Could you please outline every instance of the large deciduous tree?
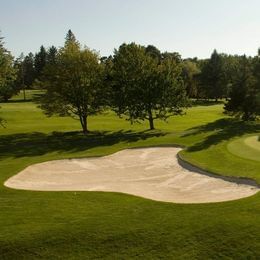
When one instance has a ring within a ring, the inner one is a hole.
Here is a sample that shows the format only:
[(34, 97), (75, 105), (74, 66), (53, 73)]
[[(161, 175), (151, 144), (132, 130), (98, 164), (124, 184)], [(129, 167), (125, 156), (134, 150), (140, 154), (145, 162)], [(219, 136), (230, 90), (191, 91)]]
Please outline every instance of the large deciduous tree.
[(68, 115), (79, 119), (84, 133), (88, 133), (88, 127), (87, 120), (90, 115), (96, 114), (102, 110), (105, 104), (104, 99), (103, 78), (103, 66), (99, 61), (99, 57), (97, 53), (86, 48), (81, 49), (80, 45), (71, 31), (69, 31), (66, 37), (66, 41), (64, 47), (59, 50), (54, 64), (49, 64), (46, 68), (43, 77), (43, 84), (46, 89), (46, 94), (42, 97), (40, 106), (45, 112), (49, 116), (56, 114), (61, 116)]
[(114, 97), (114, 108), (118, 115), (126, 115), (128, 119), (131, 123), (140, 121), (149, 120), (150, 129), (154, 129), (154, 120), (157, 119), (167, 120), (168, 117), (182, 112), (182, 108), (187, 105), (187, 101), (185, 89), (181, 75), (181, 66), (177, 63), (175, 58), (170, 57), (164, 58), (159, 64), (157, 58), (150, 54), (145, 47), (132, 43), (130, 44), (123, 44), (115, 52), (113, 59), (112, 73), (111, 74)]

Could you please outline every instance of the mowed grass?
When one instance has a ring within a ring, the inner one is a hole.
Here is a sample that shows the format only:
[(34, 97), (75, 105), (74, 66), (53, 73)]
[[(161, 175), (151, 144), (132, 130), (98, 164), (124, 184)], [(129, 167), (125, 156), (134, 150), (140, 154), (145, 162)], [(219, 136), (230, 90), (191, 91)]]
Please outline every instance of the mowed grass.
[(260, 182), (260, 163), (238, 157), (228, 151), (227, 144), (235, 138), (246, 135), (259, 133), (259, 123), (242, 123), (222, 115), (222, 105), (196, 106), (188, 110), (186, 115), (172, 118), (168, 123), (156, 122), (156, 131), (147, 131), (148, 123), (131, 125), (126, 121), (118, 118), (111, 112), (90, 118), (89, 127), (92, 132), (87, 136), (81, 135), (79, 122), (70, 118), (46, 118), (33, 102), (21, 102), (13, 102), (1, 104), (0, 115), (6, 119), (6, 128), (0, 130), (0, 259), (95, 259), (99, 258), (110, 259), (221, 259), (260, 259), (260, 194), (240, 200), (222, 203), (184, 205), (180, 204), (157, 202), (124, 194), (96, 192), (39, 192), (8, 189), (2, 185), (6, 179), (31, 164), (43, 161), (64, 158), (94, 156), (100, 156), (130, 147), (164, 145), (182, 145), (188, 148), (180, 155), (185, 159), (204, 168), (219, 174), (248, 177)]
[(258, 140), (258, 136), (252, 135), (254, 136), (247, 136), (236, 139), (228, 144), (227, 147), (229, 151), (235, 155), (239, 156), (239, 157), (260, 162), (260, 143)]

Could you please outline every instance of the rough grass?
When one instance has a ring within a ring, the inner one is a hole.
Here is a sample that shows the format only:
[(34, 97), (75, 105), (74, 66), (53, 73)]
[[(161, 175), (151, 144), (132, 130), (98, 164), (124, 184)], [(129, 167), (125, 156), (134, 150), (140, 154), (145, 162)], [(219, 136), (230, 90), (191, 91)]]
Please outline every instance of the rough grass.
[[(0, 259), (94, 259), (98, 258), (111, 259), (221, 259), (260, 259), (260, 195), (236, 201), (221, 203), (187, 205), (157, 202), (124, 194), (95, 192), (38, 192), (13, 190), (0, 185)], [(7, 120), (6, 129), (0, 129), (0, 183), (30, 164), (43, 161), (62, 158), (105, 155), (129, 147), (174, 144), (184, 145), (189, 148), (181, 154), (184, 158), (202, 167), (221, 174), (250, 177), (260, 182), (260, 163), (244, 159), (231, 154), (227, 149), (228, 142), (240, 136), (259, 133), (259, 123), (244, 124), (223, 116), (222, 105), (197, 106), (188, 110), (186, 115), (173, 118), (167, 123), (156, 122), (157, 131), (147, 131), (148, 123), (131, 126), (128, 122), (117, 118), (112, 112), (89, 119), (92, 132), (88, 137), (79, 133), (80, 127), (78, 122), (69, 118), (46, 118), (32, 102), (15, 102), (1, 104), (0, 115)]]

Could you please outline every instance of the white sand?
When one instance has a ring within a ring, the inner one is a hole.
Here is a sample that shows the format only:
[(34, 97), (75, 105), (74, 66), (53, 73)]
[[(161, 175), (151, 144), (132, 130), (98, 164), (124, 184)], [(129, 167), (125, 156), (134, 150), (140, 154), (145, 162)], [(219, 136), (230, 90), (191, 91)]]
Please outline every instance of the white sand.
[(53, 161), (32, 165), (6, 181), (5, 186), (18, 189), (45, 191), (109, 191), (127, 193), (155, 200), (180, 203), (193, 203), (216, 202), (233, 200), (253, 195), (260, 190), (255, 186), (247, 184), (239, 184), (210, 176), (196, 172), (191, 166), (189, 170), (179, 165), (177, 158), (177, 153), (182, 149), (169, 147), (155, 148), (127, 149), (108, 156), (97, 158), (75, 159)]

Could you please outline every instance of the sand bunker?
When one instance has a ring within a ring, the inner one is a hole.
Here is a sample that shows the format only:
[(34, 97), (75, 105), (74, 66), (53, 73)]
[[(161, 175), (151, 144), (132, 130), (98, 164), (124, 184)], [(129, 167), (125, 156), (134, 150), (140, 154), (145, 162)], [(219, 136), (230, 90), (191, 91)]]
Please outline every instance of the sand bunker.
[(6, 181), (5, 186), (18, 189), (46, 191), (107, 191), (127, 193), (155, 200), (180, 203), (193, 203), (216, 202), (238, 199), (255, 194), (259, 189), (254, 185), (240, 181), (236, 182), (230, 181), (201, 172), (199, 173), (194, 167), (184, 167), (180, 165), (177, 158), (177, 153), (182, 149), (169, 147), (155, 148), (127, 149), (108, 156), (97, 158), (75, 159), (51, 161), (29, 166), (24, 170)]

